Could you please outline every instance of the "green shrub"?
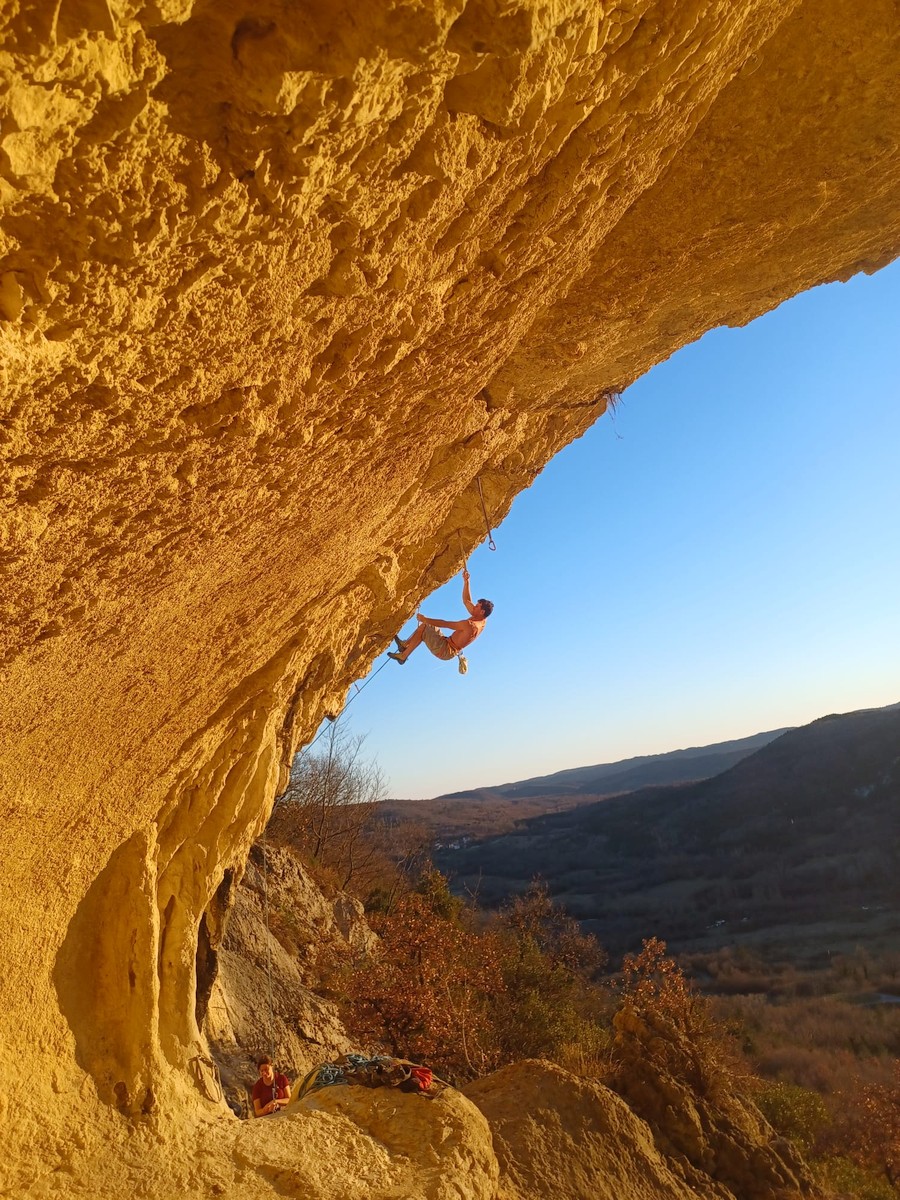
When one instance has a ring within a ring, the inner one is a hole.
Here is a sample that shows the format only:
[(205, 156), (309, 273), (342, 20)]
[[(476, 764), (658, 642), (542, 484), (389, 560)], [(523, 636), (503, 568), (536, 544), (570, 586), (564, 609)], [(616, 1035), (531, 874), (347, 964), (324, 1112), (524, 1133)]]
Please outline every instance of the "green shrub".
[(897, 1200), (898, 1192), (883, 1175), (870, 1168), (864, 1168), (843, 1157), (834, 1157), (813, 1162), (813, 1168), (821, 1184), (826, 1190), (846, 1196), (852, 1196), (856, 1200)]
[(807, 1153), (830, 1118), (822, 1096), (811, 1089), (779, 1081), (765, 1083), (756, 1098), (756, 1103), (775, 1130), (795, 1143), (802, 1152)]

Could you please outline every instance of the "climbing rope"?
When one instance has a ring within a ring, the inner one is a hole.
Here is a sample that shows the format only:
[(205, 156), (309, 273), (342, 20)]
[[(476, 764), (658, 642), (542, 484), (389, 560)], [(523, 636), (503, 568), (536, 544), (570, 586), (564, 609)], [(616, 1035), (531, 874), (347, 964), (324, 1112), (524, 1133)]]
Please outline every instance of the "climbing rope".
[[(269, 911), (267, 842), (264, 829), (260, 840), (263, 862), (263, 903), (265, 920), (266, 940), (267, 996), (268, 1001), (267, 1028), (270, 1055), (275, 1059), (274, 1020), (271, 939)], [(354, 691), (332, 722), (341, 720), (349, 707), (388, 663), (386, 659), (361, 686), (354, 681)], [(475, 476), (490, 549), (496, 550), (485, 502), (480, 477)], [(311, 742), (300, 751), (298, 759), (309, 753), (318, 741), (331, 726), (326, 724)], [(463, 570), (468, 565), (464, 551), (460, 531), (456, 530)], [(463, 656), (459, 654), (461, 675), (466, 673), (467, 665)], [(216, 1079), (221, 1096), (221, 1085), (216, 1071)], [(199, 1073), (199, 1064), (194, 1069)]]
[(457, 537), (460, 559), (462, 566), (461, 568), (464, 572), (467, 568), (467, 558), (463, 547), (460, 530), (457, 530)]
[[(198, 1053), (190, 1059), (190, 1065), (195, 1081), (207, 1100), (214, 1103), (220, 1103), (223, 1098), (223, 1091), (218, 1067), (212, 1059)], [(208, 1079), (208, 1072), (212, 1077), (214, 1087), (210, 1086)]]
[(387, 664), (387, 662), (383, 662), (378, 668), (362, 685), (354, 683), (356, 690), (350, 698), (345, 704), (338, 719), (343, 716), (349, 706), (357, 697), (374, 679)]
[(267, 1030), (270, 1056), (275, 1060), (275, 1044), (273, 1032), (274, 1019), (273, 1002), (271, 941), (269, 918), (268, 873), (267, 864), (267, 843), (264, 829), (261, 842), (263, 861), (263, 898), (266, 934), (267, 982), (268, 999)]
[[(341, 719), (350, 705), (357, 697), (374, 679), (387, 664), (387, 659), (369, 677), (361, 686), (355, 682), (352, 686), (356, 689), (353, 694), (346, 702), (338, 715), (333, 718), (329, 718), (332, 723)], [(301, 750), (298, 757), (302, 757), (309, 752), (319, 739), (330, 729), (332, 725), (325, 725), (311, 742)]]
[[(492, 534), (492, 528), (488, 516), (481, 483), (480, 476), (476, 475), (475, 479), (477, 486), (488, 539), (488, 546), (491, 551), (496, 551), (497, 547)], [(361, 685), (354, 683), (355, 692), (347, 701), (338, 715), (331, 720), (340, 720), (349, 706), (374, 679), (387, 664), (386, 662), (381, 664), (373, 674)], [(330, 727), (324, 726), (310, 744), (300, 751), (299, 757), (306, 755)], [(467, 568), (467, 561), (462, 542), (460, 530), (457, 528), (457, 538), (463, 570)]]
[[(388, 663), (384, 661), (362, 685), (354, 683), (355, 692), (347, 701), (338, 715), (330, 720), (334, 721), (341, 719), (349, 706), (374, 679)], [(497, 548), (492, 535), (492, 531), (485, 504), (480, 477), (476, 475), (476, 480), (488, 538), (489, 549), (495, 552)], [(305, 746), (300, 752), (298, 757), (303, 758), (330, 727), (325, 725), (309, 745)], [(456, 531), (462, 565), (465, 570), (467, 563), (460, 531)]]
[[(267, 997), (268, 1005), (266, 1029), (269, 1053), (274, 1060), (276, 1056), (274, 1033), (274, 1015), (272, 973), (271, 937), (269, 915), (268, 865), (268, 850), (265, 829), (260, 839), (263, 863), (263, 902), (266, 938)], [(340, 720), (349, 706), (387, 664), (387, 660), (361, 685), (354, 683), (355, 690), (335, 720)], [(311, 743), (300, 752), (299, 758), (308, 753), (323, 734), (329, 730), (330, 726), (326, 725)]]
[[(480, 476), (476, 475), (475, 479), (477, 486), (488, 539), (488, 547), (494, 552), (497, 548), (492, 533), (492, 528), (488, 516), (481, 483)], [(338, 715), (330, 720), (335, 721), (341, 719), (349, 706), (374, 679), (387, 664), (386, 662), (380, 665), (362, 685), (354, 683), (355, 692), (347, 701)], [(324, 726), (310, 744), (306, 746), (298, 753), (300, 758), (307, 754), (330, 727)], [(467, 565), (467, 560), (464, 550), (460, 530), (457, 528), (457, 538), (463, 570)]]
[(476, 480), (483, 514), (488, 536), (488, 544), (491, 551), (495, 551), (497, 548), (492, 535), (492, 531), (485, 504), (480, 476), (476, 476)]

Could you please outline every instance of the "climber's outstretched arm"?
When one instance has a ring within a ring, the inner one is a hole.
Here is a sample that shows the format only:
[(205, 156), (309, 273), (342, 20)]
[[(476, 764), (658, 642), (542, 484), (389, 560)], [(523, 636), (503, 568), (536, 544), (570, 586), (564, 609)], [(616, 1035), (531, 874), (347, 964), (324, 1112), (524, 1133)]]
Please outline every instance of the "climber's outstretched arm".
[(462, 572), (463, 578), (462, 600), (470, 614), (474, 615), (475, 607), (472, 602), (470, 591), (470, 574), (465, 567)]

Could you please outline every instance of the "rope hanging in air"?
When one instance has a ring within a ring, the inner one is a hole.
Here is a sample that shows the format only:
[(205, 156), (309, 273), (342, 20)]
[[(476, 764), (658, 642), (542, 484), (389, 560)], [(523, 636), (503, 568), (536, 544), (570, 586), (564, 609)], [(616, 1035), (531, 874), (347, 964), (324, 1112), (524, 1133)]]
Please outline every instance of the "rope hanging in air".
[(485, 504), (480, 477), (476, 475), (476, 480), (483, 514), (488, 537), (488, 543), (490, 551), (495, 551), (497, 548), (492, 535), (492, 531)]
[(269, 1043), (269, 1054), (275, 1060), (275, 1044), (273, 1030), (274, 1021), (273, 1004), (271, 940), (269, 917), (268, 873), (267, 854), (267, 843), (264, 829), (261, 841), (261, 845), (263, 861), (263, 879), (264, 883), (263, 892), (266, 940), (268, 1009), (267, 1020), (267, 1031)]

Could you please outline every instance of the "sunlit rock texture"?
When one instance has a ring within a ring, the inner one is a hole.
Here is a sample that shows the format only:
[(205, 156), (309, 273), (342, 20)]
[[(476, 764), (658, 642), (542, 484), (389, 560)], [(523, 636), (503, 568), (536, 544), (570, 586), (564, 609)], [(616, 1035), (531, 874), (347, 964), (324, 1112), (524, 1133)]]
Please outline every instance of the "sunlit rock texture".
[[(0, 11), (0, 341), (2, 345), (2, 689), (0, 1067), (1, 1187), (74, 1194), (110, 1147), (129, 1146), (153, 1196), (170, 1194), (151, 1164), (189, 1130), (232, 1119), (206, 1099), (190, 1063), (205, 1049), (197, 1028), (196, 963), (201, 926), (219, 938), (228, 887), (264, 821), (293, 749), (342, 698), (419, 600), (485, 535), (475, 477), (494, 523), (552, 455), (603, 413), (609, 395), (712, 325), (747, 321), (797, 290), (883, 264), (898, 251), (897, 12), (891, 0), (618, 0), (242, 0), (6, 0)], [(760, 396), (760, 420), (773, 420), (768, 396)]]

